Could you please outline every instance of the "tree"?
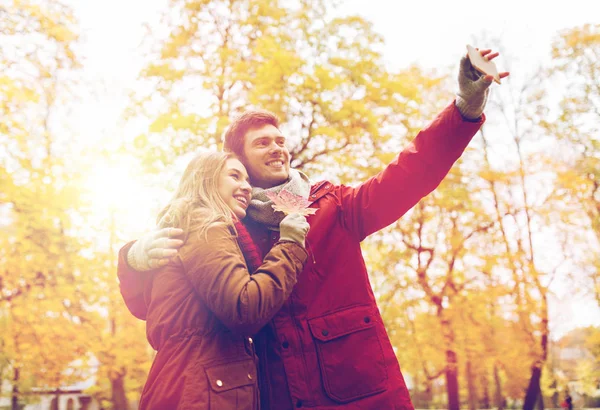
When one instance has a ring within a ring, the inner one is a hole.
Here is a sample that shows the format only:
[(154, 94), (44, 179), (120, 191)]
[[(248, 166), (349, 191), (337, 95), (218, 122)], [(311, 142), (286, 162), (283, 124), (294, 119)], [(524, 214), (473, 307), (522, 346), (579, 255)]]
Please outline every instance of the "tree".
[[(569, 255), (566, 246), (570, 232), (555, 224), (557, 213), (563, 213), (562, 209), (555, 201), (555, 180), (556, 161), (541, 148), (543, 143), (552, 146), (553, 138), (546, 138), (538, 125), (543, 118), (548, 101), (544, 92), (546, 84), (541, 70), (526, 77), (520, 85), (509, 80), (499, 94), (499, 98), (491, 104), (504, 119), (504, 141), (490, 138), (487, 127), (482, 129), (483, 157), (486, 165), (481, 175), (487, 186), (487, 197), (494, 210), (501, 245), (500, 254), (511, 280), (518, 323), (528, 340), (531, 349), (527, 358), (531, 363), (531, 374), (523, 403), (524, 409), (531, 410), (538, 404), (540, 408), (544, 407), (541, 386), (543, 371), (548, 357), (550, 332), (549, 323), (549, 299), (552, 294), (551, 286), (555, 278), (565, 276), (563, 266)], [(544, 237), (558, 230), (551, 244), (560, 248), (560, 252), (550, 259), (544, 252)], [(510, 154), (499, 164), (494, 164), (491, 158), (491, 149), (500, 143)]]
[(73, 235), (71, 211), (77, 207), (77, 176), (64, 160), (65, 140), (59, 136), (57, 123), (78, 62), (72, 48), (77, 39), (75, 23), (71, 11), (56, 0), (40, 5), (30, 1), (9, 1), (0, 8), (0, 42), (2, 46), (0, 78), (0, 144), (6, 149), (0, 156), (0, 207), (8, 217), (8, 234), (0, 236), (0, 308), (3, 354), (11, 370), (2, 374), (11, 385), (12, 409), (18, 408), (22, 392), (35, 384), (56, 386), (74, 379), (77, 375), (65, 371), (70, 363), (82, 354), (82, 338), (73, 337), (71, 349), (65, 349), (53, 342), (63, 331), (77, 336), (78, 319), (69, 312), (73, 295), (77, 294), (78, 252), (82, 245)]
[(600, 266), (597, 258), (586, 256), (597, 254), (600, 249), (600, 139), (600, 86), (597, 79), (600, 74), (600, 25), (590, 24), (561, 31), (552, 44), (552, 60), (548, 72), (556, 84), (560, 85), (561, 96), (558, 115), (540, 121), (541, 128), (555, 136), (561, 143), (561, 152), (557, 157), (562, 163), (559, 176), (560, 190), (557, 194), (558, 198), (566, 203), (576, 203), (578, 207), (577, 212), (573, 211), (565, 221), (585, 233), (580, 241), (581, 247), (577, 258), (582, 260), (581, 269), (587, 271), (592, 282), (596, 299), (600, 305)]
[[(359, 17), (335, 17), (330, 2), (322, 0), (291, 3), (278, 0), (172, 0), (163, 20), (164, 25), (153, 38), (149, 55), (150, 62), (143, 71), (128, 114), (132, 120), (147, 117), (152, 119), (145, 132), (135, 138), (135, 148), (142, 153), (146, 164), (154, 169), (161, 169), (180, 155), (195, 151), (199, 146), (218, 147), (222, 133), (231, 118), (243, 110), (252, 106), (268, 109), (278, 114), (289, 137), (294, 167), (314, 170), (337, 169), (356, 162), (370, 166), (379, 160), (377, 151), (391, 136), (390, 127), (399, 127), (418, 110), (418, 89), (429, 81), (417, 68), (394, 73), (386, 69), (381, 52), (383, 41), (373, 30), (371, 24)], [(351, 181), (364, 175), (353, 170), (346, 178)], [(366, 153), (373, 154), (371, 161), (366, 160)]]
[[(433, 343), (437, 345), (435, 349), (443, 353), (444, 360), (437, 364), (435, 372), (427, 369), (431, 367), (424, 360), (422, 373), (427, 380), (432, 380), (444, 374), (447, 393), (447, 405), (451, 410), (460, 408), (459, 370), (460, 366), (458, 337), (460, 306), (472, 291), (477, 290), (482, 274), (477, 257), (468, 257), (476, 248), (478, 243), (494, 225), (477, 202), (470, 197), (469, 192), (460, 182), (464, 177), (460, 167), (455, 167), (438, 189), (424, 199), (408, 214), (395, 225), (393, 230), (385, 233), (388, 241), (396, 244), (392, 249), (382, 248), (391, 264), (401, 264), (401, 269), (391, 269), (383, 275), (390, 275), (403, 270), (411, 272), (407, 280), (399, 279), (400, 283), (415, 283), (414, 291), (421, 302), (413, 302), (434, 319), (435, 331), (429, 330), (429, 340), (432, 333), (438, 336)], [(389, 286), (384, 296), (384, 319), (387, 315), (387, 304), (394, 300), (398, 303), (397, 294), (402, 286)]]
[[(130, 409), (130, 403), (139, 400), (154, 354), (146, 339), (145, 323), (134, 317), (127, 309), (120, 294), (118, 280), (115, 274), (117, 270), (117, 254), (129, 233), (125, 233), (127, 219), (132, 216), (123, 212), (119, 205), (124, 193), (117, 189), (112, 192), (106, 192), (102, 209), (96, 211), (95, 219), (88, 219), (92, 235), (96, 235), (96, 241), (90, 251), (91, 257), (87, 274), (95, 279), (95, 287), (89, 294), (94, 297), (89, 306), (90, 316), (87, 338), (89, 354), (97, 361), (96, 384), (88, 391), (106, 408), (125, 410)], [(90, 168), (95, 166), (94, 159), (108, 169), (124, 160), (121, 151), (106, 148), (91, 149)], [(98, 151), (103, 152), (99, 157)]]
[[(98, 242), (105, 228), (90, 225), (90, 202), (85, 197), (88, 191), (81, 161), (76, 160), (83, 152), (66, 124), (70, 105), (76, 103), (73, 92), (80, 85), (78, 77), (79, 61), (73, 51), (77, 38), (77, 25), (69, 8), (56, 1), (45, 2), (13, 1), (1, 8), (2, 18), (0, 22), (3, 65), (0, 74), (0, 144), (8, 149), (0, 155), (0, 208), (7, 217), (7, 235), (0, 236), (0, 342), (6, 363), (1, 374), (11, 387), (12, 408), (17, 409), (23, 402), (25, 393), (33, 387), (58, 388), (95, 377), (100, 387), (108, 380), (110, 394), (109, 407), (126, 410), (128, 402), (125, 389), (130, 387), (134, 397), (139, 391), (150, 359), (142, 325), (130, 316), (120, 300), (114, 266), (115, 244), (108, 251)], [(113, 321), (107, 320), (105, 313), (108, 307)], [(68, 339), (68, 347), (56, 341)], [(103, 337), (108, 332), (112, 337)]]

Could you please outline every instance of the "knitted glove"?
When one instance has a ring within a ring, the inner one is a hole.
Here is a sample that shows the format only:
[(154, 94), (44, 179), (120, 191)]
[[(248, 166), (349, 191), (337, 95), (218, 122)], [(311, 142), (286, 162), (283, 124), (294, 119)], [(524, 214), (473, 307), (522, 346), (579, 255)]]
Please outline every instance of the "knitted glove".
[(164, 228), (149, 233), (143, 236), (132, 245), (127, 254), (127, 263), (133, 269), (140, 272), (148, 271), (166, 265), (169, 261), (171, 257), (177, 254), (177, 250), (184, 242), (178, 239), (170, 239), (170, 237), (181, 235), (184, 231), (174, 228)]
[(468, 57), (464, 55), (461, 60), (458, 78), (459, 90), (456, 97), (456, 106), (463, 117), (469, 120), (476, 120), (481, 116), (485, 107), (489, 91), (489, 87), (493, 80), (486, 80), (484, 75), (478, 72), (472, 65)]
[(306, 219), (306, 217), (300, 214), (295, 213), (286, 216), (280, 223), (280, 240), (283, 240), (295, 242), (304, 248), (305, 246), (305, 239), (309, 229), (309, 225)]

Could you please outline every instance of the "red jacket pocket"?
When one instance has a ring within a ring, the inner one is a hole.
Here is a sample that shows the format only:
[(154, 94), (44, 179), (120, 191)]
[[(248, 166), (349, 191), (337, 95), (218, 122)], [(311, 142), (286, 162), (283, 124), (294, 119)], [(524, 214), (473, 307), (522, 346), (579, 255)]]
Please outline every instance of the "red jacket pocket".
[(377, 316), (373, 314), (373, 307), (367, 306), (355, 306), (346, 309), (308, 320), (309, 327), (315, 340), (323, 384), (327, 394), (332, 400), (342, 403), (346, 403), (381, 392), (386, 390), (388, 377), (382, 348), (378, 335), (375, 321)]

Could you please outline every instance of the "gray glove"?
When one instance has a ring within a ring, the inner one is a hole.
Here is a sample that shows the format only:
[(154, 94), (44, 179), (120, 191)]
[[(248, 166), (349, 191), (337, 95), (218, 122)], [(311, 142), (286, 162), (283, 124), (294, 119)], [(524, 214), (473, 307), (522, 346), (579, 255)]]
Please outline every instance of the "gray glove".
[(143, 236), (132, 245), (127, 254), (127, 263), (133, 269), (140, 272), (147, 271), (166, 265), (172, 257), (177, 254), (177, 250), (184, 242), (179, 239), (169, 239), (172, 237), (178, 236), (183, 234), (183, 230), (176, 228), (163, 228), (149, 233)]
[(305, 216), (297, 213), (295, 213), (286, 216), (280, 223), (280, 240), (283, 240), (295, 242), (304, 248), (305, 246), (305, 239), (310, 227)]
[(459, 90), (456, 97), (456, 106), (463, 117), (470, 120), (478, 119), (482, 114), (485, 107), (489, 91), (489, 87), (493, 80), (486, 80), (484, 75), (478, 72), (472, 65), (468, 57), (464, 55), (461, 60), (458, 78)]

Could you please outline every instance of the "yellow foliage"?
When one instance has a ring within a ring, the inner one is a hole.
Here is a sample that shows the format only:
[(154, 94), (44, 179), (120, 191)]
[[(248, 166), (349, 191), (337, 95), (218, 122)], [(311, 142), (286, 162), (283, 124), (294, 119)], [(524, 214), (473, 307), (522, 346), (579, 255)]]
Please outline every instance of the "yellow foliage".
[[(547, 278), (528, 247), (526, 217), (561, 231), (550, 208), (561, 200), (582, 204), (577, 216), (568, 206), (560, 208), (561, 223), (584, 216), (600, 227), (595, 187), (599, 175), (597, 125), (583, 130), (579, 125), (597, 108), (592, 104), (597, 93), (597, 59), (591, 58), (600, 43), (597, 25), (588, 25), (562, 33), (554, 46), (555, 68), (583, 85), (564, 97), (556, 122), (546, 117), (537, 123), (569, 148), (572, 156), (559, 164), (535, 150), (526, 157), (532, 167), (499, 169), (486, 162), (478, 138), (437, 190), (418, 204), (400, 222), (365, 242), (364, 249), (386, 326), (404, 372), (414, 379), (416, 392), (431, 391), (434, 376), (444, 374), (448, 351), (457, 354), (460, 386), (471, 386), (478, 395), (491, 390), (496, 376), (502, 395), (519, 399), (529, 379), (531, 363), (545, 359), (540, 343), (544, 322)], [(427, 72), (416, 66), (389, 71), (381, 53), (384, 43), (368, 21), (358, 16), (333, 19), (328, 14), (329, 2), (322, 0), (293, 4), (276, 0), (171, 0), (166, 21), (170, 35), (154, 44), (158, 57), (141, 71), (139, 93), (132, 102), (130, 120), (149, 114), (149, 126), (126, 147), (153, 169), (163, 170), (179, 156), (203, 146), (216, 148), (230, 119), (248, 107), (268, 108), (279, 115), (293, 145), (295, 161), (312, 174), (353, 184), (378, 172), (453, 97), (446, 87), (447, 73)], [(3, 360), (22, 372), (21, 391), (37, 386), (57, 387), (95, 375), (98, 383), (89, 391), (105, 403), (115, 383), (123, 383), (130, 399), (138, 397), (153, 356), (144, 336), (144, 324), (130, 316), (121, 300), (115, 275), (115, 254), (121, 241), (119, 229), (107, 221), (103, 227), (87, 226), (86, 188), (71, 158), (41, 148), (63, 143), (43, 122), (45, 109), (41, 96), (57, 97), (59, 88), (51, 73), (54, 66), (73, 69), (79, 64), (73, 50), (78, 37), (71, 12), (53, 0), (40, 5), (25, 0), (10, 2), (5, 35), (18, 36), (19, 14), (37, 22), (26, 29), (39, 35), (43, 59), (22, 53), (7, 63), (35, 67), (40, 76), (29, 81), (16, 77), (11, 70), (0, 69), (0, 145), (10, 147), (10, 154), (0, 157), (0, 209), (9, 219), (0, 241), (0, 340)], [(522, 172), (528, 177), (541, 172), (555, 172), (549, 203), (530, 208), (531, 215), (524, 215)], [(598, 274), (598, 267), (585, 260), (585, 267)], [(439, 397), (430, 397), (429, 403), (444, 403)], [(69, 348), (55, 341), (69, 339)], [(597, 337), (591, 343), (597, 357)], [(582, 365), (580, 374), (591, 372)]]

